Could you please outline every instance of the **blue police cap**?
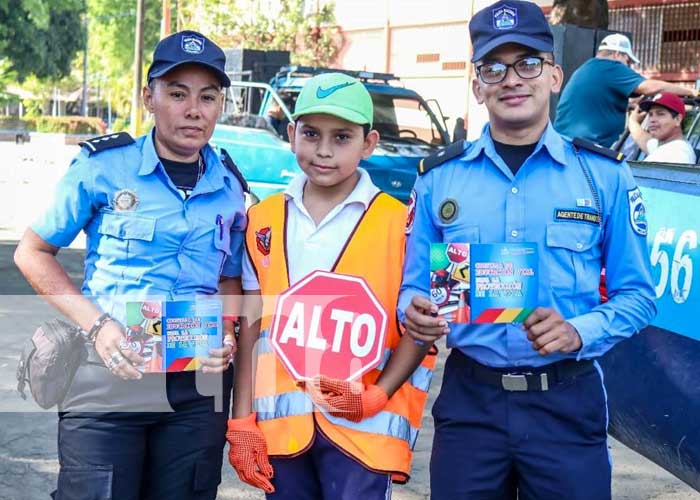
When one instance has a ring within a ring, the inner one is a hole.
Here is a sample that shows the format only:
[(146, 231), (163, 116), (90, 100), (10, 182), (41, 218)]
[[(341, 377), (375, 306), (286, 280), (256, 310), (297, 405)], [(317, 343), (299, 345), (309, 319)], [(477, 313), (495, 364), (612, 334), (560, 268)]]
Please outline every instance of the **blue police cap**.
[(477, 12), (472, 18), (469, 24), (470, 36), (473, 48), (472, 62), (476, 62), (496, 48), (506, 43), (516, 43), (543, 52), (553, 52), (554, 45), (552, 32), (541, 8), (532, 2), (515, 0), (497, 2)]
[(147, 78), (149, 83), (153, 79), (164, 75), (175, 68), (184, 64), (199, 64), (212, 70), (217, 76), (223, 87), (229, 87), (231, 83), (225, 72), (225, 64), (226, 58), (222, 49), (203, 35), (194, 31), (181, 31), (165, 38), (158, 43), (154, 51), (153, 61), (148, 71)]

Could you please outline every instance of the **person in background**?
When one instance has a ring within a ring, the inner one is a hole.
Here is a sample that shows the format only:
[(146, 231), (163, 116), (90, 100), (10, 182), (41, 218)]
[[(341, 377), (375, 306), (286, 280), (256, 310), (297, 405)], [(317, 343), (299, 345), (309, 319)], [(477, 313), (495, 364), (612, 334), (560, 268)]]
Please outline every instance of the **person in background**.
[[(628, 127), (631, 135), (638, 146), (647, 155), (643, 161), (647, 161), (686, 164), (696, 164), (696, 155), (691, 145), (685, 139), (683, 135), (682, 123), (686, 113), (684, 101), (673, 93), (663, 92), (656, 95), (651, 99), (644, 100), (631, 112)], [(647, 117), (646, 131), (642, 126), (645, 117)]]
[(562, 134), (571, 138), (577, 137), (589, 140), (605, 147), (611, 147), (624, 130), (629, 98), (634, 94), (645, 95), (653, 95), (663, 91), (670, 92), (680, 96), (694, 96), (698, 93), (692, 89), (660, 80), (647, 79), (630, 68), (632, 62), (638, 64), (639, 60), (633, 52), (630, 40), (623, 34), (612, 34), (605, 37), (599, 45), (596, 56), (586, 62), (574, 72), (564, 88), (558, 103), (554, 128)]

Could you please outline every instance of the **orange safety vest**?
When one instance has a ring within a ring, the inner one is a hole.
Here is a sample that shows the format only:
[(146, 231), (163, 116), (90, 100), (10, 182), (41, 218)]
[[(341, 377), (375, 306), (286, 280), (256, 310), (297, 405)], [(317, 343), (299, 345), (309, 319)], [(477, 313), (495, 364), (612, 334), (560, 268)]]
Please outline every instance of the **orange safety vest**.
[[(265, 436), (270, 456), (293, 456), (304, 452), (312, 443), (316, 425), (325, 436), (347, 454), (374, 471), (391, 473), (395, 482), (408, 481), (413, 448), (417, 438), (432, 376), (436, 356), (429, 353), (411, 376), (390, 399), (383, 411), (358, 423), (333, 416), (314, 406), (309, 396), (299, 388), (273, 352), (268, 336), (272, 318), (270, 313), (275, 305), (263, 300), (263, 313), (260, 337), (257, 344), (257, 362), (253, 408), (257, 413), (257, 424)], [(364, 384), (374, 384), (400, 340), (399, 324), (395, 314), (400, 286), (405, 246), (406, 207), (389, 195), (381, 193), (374, 198), (347, 241), (332, 271), (364, 277), (390, 317), (383, 358), (381, 364), (362, 378)], [(283, 194), (276, 194), (250, 208), (245, 245), (257, 274), (262, 297), (278, 295), (289, 288), (286, 249), (287, 200)]]

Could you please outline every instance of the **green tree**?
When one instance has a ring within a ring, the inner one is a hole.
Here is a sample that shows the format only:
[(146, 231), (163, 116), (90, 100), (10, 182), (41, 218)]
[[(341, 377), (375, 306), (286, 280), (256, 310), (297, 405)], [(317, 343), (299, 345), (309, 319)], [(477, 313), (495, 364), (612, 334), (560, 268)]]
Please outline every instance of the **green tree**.
[(9, 70), (15, 73), (19, 81), (24, 80), (32, 74), (39, 78), (50, 78), (59, 79), (69, 74), (76, 53), (83, 48), (85, 39), (82, 18), (85, 8), (85, 0), (6, 0), (0, 3), (0, 59), (5, 58), (10, 62)]
[(320, 66), (326, 66), (332, 63), (342, 46), (343, 38), (336, 24), (333, 4), (326, 4), (313, 13), (304, 12), (305, 0), (279, 0), (276, 10), (263, 12), (258, 3), (232, 0), (180, 0), (179, 23), (184, 28), (197, 29), (210, 36), (223, 46), (271, 50), (287, 50), (291, 52), (292, 63)]
[[(98, 80), (105, 96), (109, 96), (114, 110), (121, 116), (128, 116), (130, 109), (134, 67), (134, 37), (136, 10), (134, 1), (87, 0), (88, 26), (88, 70), (90, 77), (90, 86), (94, 88)], [(144, 65), (146, 69), (152, 59), (152, 51), (160, 37), (160, 1), (148, 0), (145, 7), (144, 46)]]
[(606, 0), (555, 0), (553, 6), (550, 16), (550, 22), (553, 24), (573, 24), (585, 27), (607, 29), (608, 25), (608, 6)]

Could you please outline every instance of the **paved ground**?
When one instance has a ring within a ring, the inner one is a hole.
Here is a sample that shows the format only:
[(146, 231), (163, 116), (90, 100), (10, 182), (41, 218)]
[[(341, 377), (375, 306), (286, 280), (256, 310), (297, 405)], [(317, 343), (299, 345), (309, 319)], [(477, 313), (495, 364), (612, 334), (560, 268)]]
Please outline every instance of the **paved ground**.
[[(3, 343), (0, 349), (0, 500), (37, 500), (46, 498), (55, 485), (58, 468), (56, 458), (56, 414), (42, 411), (30, 401), (23, 401), (14, 390), (16, 360), (22, 344), (40, 322), (55, 315), (40, 299), (34, 296), (12, 263), (11, 256), (19, 234), (41, 207), (47, 203), (52, 185), (64, 170), (76, 149), (56, 145), (47, 140), (42, 144), (18, 146), (0, 142), (0, 233), (0, 313), (0, 329), (3, 333)], [(700, 495), (676, 478), (618, 442), (611, 440), (610, 446), (615, 466), (613, 484), (615, 500), (677, 500), (700, 499)], [(428, 466), (430, 445), (432, 438), (432, 419), (426, 414), (423, 429), (417, 443), (413, 469), (413, 478), (409, 485), (395, 488), (393, 498), (399, 500), (415, 500), (428, 498)], [(263, 497), (256, 491), (240, 483), (229, 466), (225, 464), (223, 481), (218, 498), (222, 500), (255, 499)], [(78, 281), (82, 274), (82, 251), (71, 249), (60, 252), (59, 256), (73, 278)], [(431, 390), (430, 407), (441, 382), (441, 361)]]

